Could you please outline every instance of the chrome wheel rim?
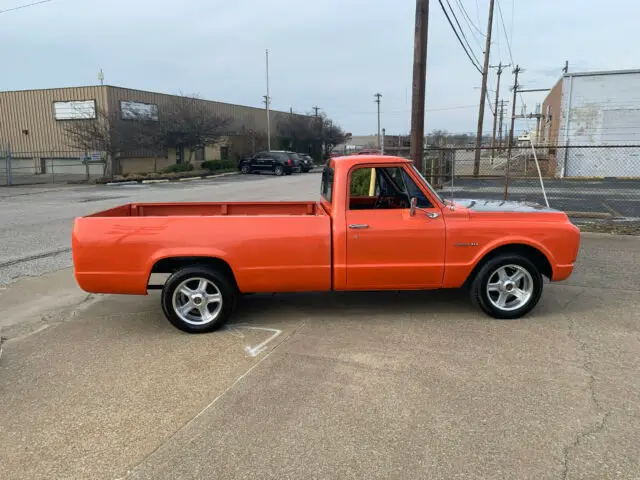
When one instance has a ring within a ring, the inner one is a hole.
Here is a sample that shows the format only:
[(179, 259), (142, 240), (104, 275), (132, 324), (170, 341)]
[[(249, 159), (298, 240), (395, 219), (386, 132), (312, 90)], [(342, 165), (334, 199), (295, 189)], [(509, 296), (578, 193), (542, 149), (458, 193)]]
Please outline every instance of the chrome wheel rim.
[(216, 285), (210, 280), (200, 277), (192, 277), (181, 282), (175, 290), (173, 294), (172, 301), (173, 310), (180, 319), (185, 322), (192, 325), (205, 325), (216, 320), (220, 314), (223, 304), (222, 294)]
[(277, 176), (278, 174), (278, 176), (282, 174), (283, 172), (283, 171), (282, 167), (276, 167), (275, 172)]
[(242, 173), (247, 174), (249, 172), (249, 168), (247, 166), (243, 166), (242, 169)]
[(534, 287), (533, 279), (530, 273), (524, 268), (518, 265), (511, 264), (499, 267), (492, 272), (489, 276), (486, 288), (487, 297), (491, 304), (496, 308), (503, 311), (513, 311), (523, 307), (529, 302), (533, 295)]

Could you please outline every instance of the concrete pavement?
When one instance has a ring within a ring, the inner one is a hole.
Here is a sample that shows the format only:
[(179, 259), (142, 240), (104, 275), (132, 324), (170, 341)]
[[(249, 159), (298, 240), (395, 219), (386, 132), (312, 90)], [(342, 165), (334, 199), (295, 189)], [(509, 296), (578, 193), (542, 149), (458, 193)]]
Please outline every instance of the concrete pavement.
[[(0, 363), (0, 462), (3, 479), (70, 478), (187, 479), (412, 478), (632, 479), (640, 472), (640, 308), (640, 238), (586, 234), (575, 274), (566, 282), (546, 285), (540, 304), (530, 317), (515, 321), (494, 321), (472, 308), (461, 291), (246, 296), (231, 329), (196, 337), (176, 331), (162, 316), (157, 293), (146, 297), (79, 296), (77, 305), (59, 305), (61, 291), (73, 294), (74, 285), (70, 270), (18, 281), (0, 290), (0, 310), (17, 316), (20, 305), (37, 298), (39, 315), (4, 327), (11, 338)], [(256, 357), (246, 352), (272, 338)]]

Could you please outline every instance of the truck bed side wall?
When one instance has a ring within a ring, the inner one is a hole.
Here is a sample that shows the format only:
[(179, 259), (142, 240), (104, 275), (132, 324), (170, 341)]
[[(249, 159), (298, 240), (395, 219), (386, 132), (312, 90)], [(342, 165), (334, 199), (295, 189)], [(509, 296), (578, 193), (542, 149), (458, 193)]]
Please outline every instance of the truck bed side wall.
[(145, 294), (150, 271), (155, 263), (163, 258), (203, 256), (222, 259), (231, 267), (241, 292), (321, 291), (331, 288), (330, 218), (319, 209), (319, 215), (291, 216), (257, 216), (253, 217), (233, 216), (207, 217), (122, 217), (114, 218), (86, 217), (75, 220), (72, 241), (76, 278), (82, 290), (97, 293)]

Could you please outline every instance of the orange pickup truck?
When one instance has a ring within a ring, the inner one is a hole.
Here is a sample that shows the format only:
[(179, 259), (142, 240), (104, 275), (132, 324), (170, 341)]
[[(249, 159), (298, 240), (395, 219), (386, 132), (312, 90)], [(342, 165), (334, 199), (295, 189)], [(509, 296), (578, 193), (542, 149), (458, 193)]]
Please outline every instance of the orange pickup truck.
[[(503, 319), (519, 318), (532, 310), (542, 296), (543, 276), (552, 281), (562, 281), (571, 275), (579, 249), (580, 233), (564, 213), (535, 204), (480, 200), (442, 200), (408, 159), (389, 156), (349, 156), (330, 159), (322, 173), (320, 202), (132, 203), (76, 219), (71, 239), (76, 280), (83, 290), (94, 293), (146, 295), (149, 289), (162, 288), (161, 302), (165, 315), (176, 328), (192, 333), (212, 331), (230, 317), (238, 298), (245, 293), (366, 290), (412, 290), (467, 287), (473, 302), (489, 315)], [(149, 284), (151, 273), (170, 274), (162, 285)]]

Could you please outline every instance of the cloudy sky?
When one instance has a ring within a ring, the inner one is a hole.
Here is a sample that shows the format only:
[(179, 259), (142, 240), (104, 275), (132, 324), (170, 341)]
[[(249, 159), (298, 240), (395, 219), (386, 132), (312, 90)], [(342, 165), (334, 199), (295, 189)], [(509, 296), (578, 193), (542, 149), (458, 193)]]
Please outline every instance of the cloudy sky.
[[(382, 93), (382, 124), (390, 135), (409, 131), (415, 0), (324, 0), (320, 3), (301, 0), (109, 0), (57, 0), (17, 10), (1, 12), (36, 0), (0, 0), (0, 91), (97, 84), (97, 72), (102, 67), (108, 84), (167, 93), (197, 93), (204, 98), (259, 107), (265, 91), (264, 49), (269, 48), (272, 108), (305, 113), (316, 105), (353, 134), (368, 134), (376, 131), (374, 93)], [(550, 88), (558, 79), (566, 59), (573, 71), (637, 68), (639, 1), (621, 0), (600, 1), (592, 0), (497, 0), (490, 64), (517, 62), (522, 67), (521, 84), (527, 88)], [(431, 0), (427, 72), (426, 131), (440, 128), (456, 132), (472, 132), (476, 127), (481, 77), (463, 51), (436, 0)], [(485, 32), (489, 0), (448, 0), (475, 54), (482, 63), (484, 39), (476, 29)], [(532, 110), (545, 94), (522, 94), (528, 109)], [(501, 98), (510, 96), (505, 84), (512, 83), (511, 67), (504, 72)], [(492, 115), (487, 108), (485, 131), (491, 131)], [(489, 89), (495, 90), (495, 69), (489, 76)]]

